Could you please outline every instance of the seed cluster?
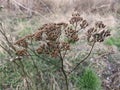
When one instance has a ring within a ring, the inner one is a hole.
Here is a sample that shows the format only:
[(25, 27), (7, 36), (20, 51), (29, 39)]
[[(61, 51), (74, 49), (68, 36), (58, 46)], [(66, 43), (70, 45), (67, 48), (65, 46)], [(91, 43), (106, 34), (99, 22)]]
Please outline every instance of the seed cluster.
[(27, 56), (28, 54), (26, 49), (24, 49), (16, 51), (16, 55), (21, 56)]
[(21, 46), (25, 48), (29, 47), (28, 46), (28, 44), (25, 39), (26, 38), (23, 38), (19, 40), (14, 44), (20, 46)]
[(81, 28), (82, 29), (86, 28), (88, 25), (87, 21), (82, 18), (79, 13), (75, 13), (71, 15), (73, 16), (72, 17), (69, 22), (71, 23), (69, 24), (72, 24), (75, 28), (76, 30), (79, 25)]
[(72, 42), (76, 42), (80, 39), (79, 38), (78, 34), (81, 29), (85, 29), (88, 25), (87, 21), (82, 18), (79, 13), (75, 13), (71, 15), (73, 16), (72, 17), (69, 21), (69, 22), (72, 26), (73, 27), (69, 27), (65, 30), (65, 34), (67, 38), (69, 43)]
[(88, 42), (102, 42), (106, 39), (105, 38), (111, 35), (109, 29), (108, 31), (105, 27), (107, 26), (105, 25), (104, 25), (102, 21), (97, 22), (95, 23), (95, 27), (88, 29), (87, 34), (87, 38)]
[(88, 25), (87, 21), (85, 20), (84, 19), (80, 25), (82, 29), (86, 28)]
[(69, 22), (70, 22), (70, 24), (74, 25), (82, 21), (83, 20), (82, 16), (81, 18), (79, 13), (75, 13), (71, 15), (73, 16), (72, 17)]
[[(59, 22), (61, 23), (51, 23), (45, 24), (34, 33), (26, 36), (19, 40), (15, 42), (15, 46), (16, 45), (23, 48), (22, 49), (17, 51), (16, 50), (16, 55), (21, 56), (29, 55), (28, 54), (28, 47), (30, 46), (29, 41), (33, 42), (38, 42), (39, 44), (35, 47), (34, 46), (34, 51), (38, 54), (44, 54), (49, 55), (53, 57), (58, 57), (60, 55), (60, 51), (65, 51), (70, 50), (70, 42), (77, 42), (79, 39), (79, 35), (78, 37), (79, 31), (79, 30), (84, 29), (88, 26), (88, 25), (87, 21), (82, 18), (79, 13), (74, 13), (76, 14), (73, 14), (71, 19), (70, 19), (69, 23)], [(97, 42), (103, 42), (105, 38), (106, 37), (110, 36), (110, 31), (106, 30), (105, 25), (100, 21), (95, 23), (95, 27), (91, 28), (87, 31), (87, 40), (90, 42), (94, 41)], [(65, 32), (65, 37), (67, 38), (67, 42), (65, 41), (61, 41), (60, 38), (63, 32)], [(40, 43), (42, 41), (44, 41), (44, 43)]]
[(74, 30), (71, 28), (67, 28), (65, 31), (65, 33), (69, 43), (71, 42), (75, 42), (79, 40), (78, 33), (78, 31)]
[(45, 24), (34, 33), (35, 34), (28, 35), (21, 39), (15, 42), (15, 45), (19, 45), (17, 46), (24, 48), (21, 50), (16, 51), (16, 55), (21, 56), (27, 55), (27, 49), (29, 44), (28, 41), (31, 40), (34, 42), (34, 41), (38, 42), (44, 40), (45, 42), (46, 43), (41, 45), (41, 43), (38, 48), (36, 48), (35, 52), (37, 52), (39, 54), (47, 54), (53, 56), (51, 57), (55, 57), (59, 55), (59, 50), (68, 50), (70, 49), (70, 45), (68, 43), (64, 42), (60, 42), (59, 39), (61, 35), (62, 29), (64, 29), (69, 25), (66, 23), (60, 22), (62, 23), (53, 23)]

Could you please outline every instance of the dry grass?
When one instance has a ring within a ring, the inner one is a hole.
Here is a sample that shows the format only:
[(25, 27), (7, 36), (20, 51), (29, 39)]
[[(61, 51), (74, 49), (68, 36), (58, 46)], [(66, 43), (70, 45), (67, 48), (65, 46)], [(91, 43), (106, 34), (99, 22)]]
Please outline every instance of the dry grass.
[[(8, 11), (8, 9), (6, 0), (0, 0), (0, 6), (4, 6), (2, 10), (0, 12), (0, 21), (1, 21), (5, 24), (7, 32), (10, 33), (12, 32), (12, 34), (15, 38), (15, 40), (19, 38), (20, 37), (24, 36), (29, 33), (33, 33), (35, 31), (43, 24), (51, 22), (69, 22), (67, 21), (71, 16), (71, 15), (75, 9), (76, 10), (79, 11), (82, 17), (86, 19), (90, 25), (91, 27), (95, 22), (96, 21), (102, 21), (110, 28), (115, 28), (118, 23), (119, 19), (116, 19), (116, 16), (120, 14), (120, 4), (119, 0), (16, 0), (19, 3), (25, 7), (20, 6), (12, 1), (14, 1), (14, 0), (10, 0), (10, 7)], [(101, 58), (99, 55), (95, 55), (95, 57), (91, 56), (89, 59), (91, 60), (94, 59), (93, 61), (90, 61), (92, 67), (93, 66), (97, 71), (98, 69), (98, 73), (101, 75), (105, 67), (107, 67), (107, 59), (106, 60), (103, 56), (102, 58), (102, 54), (110, 51), (110, 49), (114, 49), (113, 46), (109, 47), (108, 47), (105, 45), (104, 44), (100, 45), (97, 44), (94, 51), (96, 52), (94, 53), (100, 53), (97, 51), (100, 51)], [(72, 58), (69, 59), (72, 59), (79, 58), (78, 56), (81, 54), (81, 56), (84, 56), (86, 52), (83, 51), (90, 49), (88, 48), (90, 47), (86, 45), (86, 42), (84, 46), (82, 40), (76, 44), (81, 44), (79, 45), (74, 45), (80, 52), (73, 50), (75, 52), (73, 53), (69, 53), (70, 56), (74, 55), (76, 57)], [(51, 75), (53, 83), (56, 87), (59, 90), (59, 87), (57, 87), (58, 82), (55, 79), (55, 75)], [(67, 65), (73, 66), (72, 65), (69, 61), (66, 60), (65, 65), (66, 63), (66, 71), (69, 71), (70, 68)], [(117, 32), (114, 30), (112, 30), (112, 34)], [(84, 36), (80, 36), (80, 37), (84, 39)], [(73, 86), (71, 84), (72, 89), (70, 90), (73, 90)], [(29, 14), (30, 16), (32, 12), (32, 16), (29, 17)], [(30, 11), (26, 9), (30, 9), (32, 11)], [(108, 58), (110, 56), (105, 56)], [(33, 2), (33, 4), (30, 3)], [(83, 55), (82, 55), (81, 53), (83, 53)], [(76, 60), (75, 64), (77, 62)], [(51, 85), (48, 86), (51, 87)], [(115, 53), (116, 54), (119, 52)], [(8, 12), (9, 10), (9, 14)], [(1, 52), (1, 48), (0, 50)]]
[(10, 0), (10, 2), (7, 2), (7, 0), (3, 1), (5, 0), (1, 0), (0, 2), (2, 6), (3, 5), (6, 8), (11, 8), (13, 10), (17, 10), (19, 9), (24, 10), (24, 8), (20, 6), (20, 4), (26, 7), (31, 9), (36, 10), (43, 13), (44, 12), (52, 13), (51, 12), (51, 11), (56, 12), (54, 13), (61, 11), (59, 12), (63, 12), (65, 13), (72, 10), (77, 10), (81, 12), (95, 12), (93, 13), (100, 12), (98, 13), (102, 12), (102, 14), (106, 12), (106, 11), (108, 12), (112, 11), (120, 13), (119, 12), (119, 8), (120, 10), (119, 3), (120, 3), (119, 0)]

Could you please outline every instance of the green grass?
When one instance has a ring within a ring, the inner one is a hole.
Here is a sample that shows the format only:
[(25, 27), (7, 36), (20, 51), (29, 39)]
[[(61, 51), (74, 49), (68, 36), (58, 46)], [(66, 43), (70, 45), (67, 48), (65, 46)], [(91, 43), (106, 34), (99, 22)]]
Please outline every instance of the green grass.
[[(49, 82), (50, 80), (49, 74), (50, 76), (51, 74), (58, 78), (59, 78), (57, 74), (57, 76), (54, 74), (59, 68), (60, 67), (56, 68), (58, 67), (54, 68), (56, 67), (52, 64), (56, 64), (58, 63), (59, 65), (58, 60), (51, 58), (47, 59), (47, 57), (43, 56), (40, 56), (44, 58), (45, 57), (46, 59), (47, 60), (42, 60), (42, 59), (35, 56), (33, 57), (36, 64), (40, 73), (39, 73), (41, 76), (41, 72), (44, 76), (42, 76), (42, 81), (40, 80), (35, 79), (37, 78), (37, 74), (38, 74), (35, 67), (34, 68), (33, 62), (29, 59), (26, 58), (20, 61), (23, 63), (25, 71), (30, 77), (32, 81), (33, 85), (33, 88), (35, 88), (35, 84), (37, 83), (40, 88), (49, 88), (48, 86), (50, 85), (46, 84), (45, 80), (46, 78)], [(24, 74), (21, 68), (22, 67), (23, 67), (19, 61), (16, 61), (19, 66), (19, 68), (15, 63), (11, 62), (7, 62), (3, 65), (0, 66), (0, 90), (4, 90), (4, 88), (5, 90), (4, 85), (11, 85), (13, 89), (16, 89), (18, 85), (22, 85), (24, 76), (21, 76), (21, 74), (25, 75)], [(48, 63), (49, 59), (51, 62), (52, 63)], [(20, 86), (20, 88), (24, 87), (25, 86)], [(35, 89), (29, 89), (32, 90), (37, 90)], [(47, 89), (41, 89), (44, 90), (49, 90)], [(24, 89), (19, 89), (22, 90), (26, 90)], [(43, 86), (40, 86), (41, 85)], [(8, 87), (9, 89), (9, 86)]]
[(106, 41), (107, 46), (108, 45), (114, 45), (120, 48), (120, 37), (116, 38), (117, 37), (112, 37), (110, 38)]
[(84, 69), (86, 70), (84, 71), (82, 76), (79, 78), (78, 83), (79, 90), (101, 90), (101, 81), (99, 77), (97, 75), (93, 70), (86, 68), (88, 69)]
[(119, 26), (114, 28), (111, 30), (115, 31), (114, 35), (107, 39), (106, 39), (104, 43), (107, 45), (109, 45), (113, 46), (113, 45), (118, 47), (120, 50), (120, 27)]

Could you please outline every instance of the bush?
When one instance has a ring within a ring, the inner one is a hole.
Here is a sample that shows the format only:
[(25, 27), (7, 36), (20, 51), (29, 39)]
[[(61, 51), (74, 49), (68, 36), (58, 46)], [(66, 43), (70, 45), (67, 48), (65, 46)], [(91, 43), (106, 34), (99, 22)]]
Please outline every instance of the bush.
[(89, 69), (86, 69), (83, 74), (84, 75), (80, 77), (79, 80), (78, 84), (80, 89), (81, 90), (101, 90), (101, 83), (100, 79), (93, 70)]

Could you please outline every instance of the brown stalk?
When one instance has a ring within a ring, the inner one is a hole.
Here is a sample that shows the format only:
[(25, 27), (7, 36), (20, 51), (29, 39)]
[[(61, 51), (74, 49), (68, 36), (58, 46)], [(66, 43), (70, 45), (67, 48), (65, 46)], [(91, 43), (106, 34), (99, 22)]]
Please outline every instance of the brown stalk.
[(61, 61), (61, 66), (62, 64), (61, 69), (61, 70), (64, 76), (66, 85), (66, 90), (69, 90), (68, 81), (68, 77), (65, 70), (64, 69), (64, 58), (63, 58), (60, 50), (59, 48), (59, 52), (60, 56), (59, 57)]
[(93, 48), (94, 47), (96, 42), (93, 42), (93, 44), (90, 50), (90, 51), (87, 56), (80, 61), (69, 73), (70, 74), (74, 71), (76, 70), (74, 69), (77, 69), (79, 65), (85, 61), (86, 59), (87, 61), (87, 58), (91, 55)]

